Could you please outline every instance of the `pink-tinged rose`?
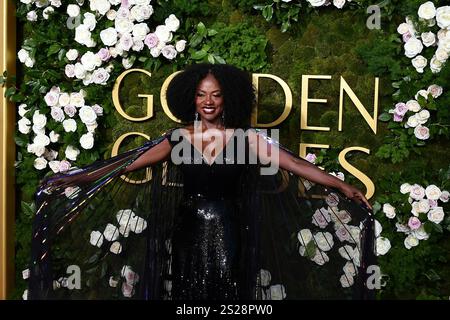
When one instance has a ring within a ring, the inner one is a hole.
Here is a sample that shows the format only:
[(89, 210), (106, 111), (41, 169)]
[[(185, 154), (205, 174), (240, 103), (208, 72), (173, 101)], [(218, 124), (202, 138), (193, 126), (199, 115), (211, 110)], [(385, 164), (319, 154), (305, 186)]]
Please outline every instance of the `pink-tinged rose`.
[(339, 203), (339, 198), (336, 194), (332, 193), (330, 193), (326, 198), (325, 200), (327, 204), (331, 207), (336, 207)]
[(443, 190), (439, 199), (440, 200), (445, 203), (447, 203), (449, 201), (449, 197), (450, 193), (448, 191), (444, 190), (444, 192)]
[(401, 116), (405, 115), (408, 110), (409, 110), (405, 103), (401, 102), (399, 104), (398, 102), (395, 106), (394, 112)]
[(132, 5), (130, 3), (129, 0), (122, 0), (121, 3), (121, 7), (128, 8)]
[(122, 293), (124, 296), (125, 297), (130, 298), (132, 297), (134, 293), (134, 289), (133, 285), (131, 285), (125, 282), (123, 282), (122, 285)]
[(419, 125), (415, 127), (414, 131), (414, 135), (415, 135), (417, 139), (423, 140), (427, 140), (430, 137), (429, 130), (427, 127), (420, 125)]
[(408, 31), (402, 35), (403, 42), (407, 42), (412, 36), (410, 32)]
[(59, 100), (59, 93), (58, 93), (54, 91), (50, 91), (45, 95), (44, 99), (47, 105), (51, 107), (57, 105)]
[(421, 221), (416, 217), (410, 217), (410, 219), (408, 221), (408, 225), (412, 230), (416, 230), (420, 228), (421, 224)]
[(324, 228), (326, 227), (331, 220), (330, 214), (329, 214), (327, 209), (323, 208), (319, 209), (315, 211), (315, 213), (312, 217), (312, 223), (317, 226), (323, 229)]
[(59, 170), (60, 172), (64, 172), (69, 170), (71, 166), (70, 162), (66, 160), (63, 160), (59, 162)]
[(444, 89), (440, 86), (435, 84), (431, 85), (430, 85), (427, 90), (433, 97), (433, 98), (437, 98), (442, 94), (443, 90)]
[(100, 105), (96, 104), (92, 106), (92, 108), (94, 111), (98, 116), (102, 116), (103, 114), (103, 109)]
[(145, 44), (149, 49), (154, 48), (158, 45), (159, 41), (159, 40), (158, 36), (154, 33), (149, 33), (146, 37), (144, 41)]
[(396, 122), (402, 122), (403, 120), (403, 115), (401, 115), (395, 112), (394, 114), (393, 121)]
[(305, 160), (307, 160), (309, 162), (314, 164), (317, 158), (315, 154), (311, 153), (308, 153), (305, 158)]
[(51, 107), (51, 115), (53, 119), (57, 122), (61, 122), (64, 121), (65, 117), (64, 113), (60, 107)]
[(69, 117), (73, 118), (77, 111), (77, 110), (75, 106), (71, 105), (67, 105), (64, 107), (64, 111)]
[(109, 49), (105, 48), (101, 48), (97, 54), (99, 56), (102, 61), (108, 61), (111, 57), (111, 55)]
[(351, 238), (350, 231), (349, 233), (348, 227), (347, 225), (343, 225), (341, 224), (339, 228), (335, 231), (336, 235), (341, 242), (345, 241), (349, 241)]
[(410, 197), (415, 200), (420, 200), (424, 198), (425, 196), (425, 189), (421, 186), (417, 184), (415, 184), (411, 186), (410, 193)]
[(429, 207), (432, 208), (436, 207), (438, 204), (437, 200), (429, 199), (427, 199), (429, 204)]

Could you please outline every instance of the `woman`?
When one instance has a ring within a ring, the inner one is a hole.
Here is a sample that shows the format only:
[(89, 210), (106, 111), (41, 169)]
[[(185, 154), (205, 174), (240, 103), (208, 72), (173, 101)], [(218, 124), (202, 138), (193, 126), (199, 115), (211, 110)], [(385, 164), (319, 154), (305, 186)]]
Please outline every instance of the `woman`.
[[(363, 297), (366, 293), (364, 272), (373, 253), (373, 221), (368, 214), (369, 203), (361, 191), (299, 158), (259, 131), (250, 128), (250, 118), (255, 99), (250, 77), (244, 72), (232, 66), (200, 64), (192, 66), (176, 76), (168, 87), (167, 96), (172, 113), (187, 124), (147, 143), (142, 147), (66, 175), (49, 179), (38, 191), (38, 210), (34, 225), (30, 293), (30, 298), (109, 298), (130, 297), (148, 299), (270, 299), (285, 298), (342, 298), (341, 289), (351, 287), (358, 279), (358, 284), (346, 292), (350, 296)], [(141, 185), (131, 185), (121, 180), (120, 175), (151, 166), (152, 181)], [(63, 272), (67, 265), (78, 265), (86, 278), (70, 286)], [(73, 242), (79, 234), (91, 239), (83, 245)], [(329, 271), (318, 270), (315, 264), (328, 266)], [(102, 233), (93, 229), (103, 226), (107, 225)], [(117, 219), (118, 227), (111, 222), (111, 215)], [(337, 258), (329, 262), (333, 250)], [(333, 246), (339, 240), (343, 247)]]

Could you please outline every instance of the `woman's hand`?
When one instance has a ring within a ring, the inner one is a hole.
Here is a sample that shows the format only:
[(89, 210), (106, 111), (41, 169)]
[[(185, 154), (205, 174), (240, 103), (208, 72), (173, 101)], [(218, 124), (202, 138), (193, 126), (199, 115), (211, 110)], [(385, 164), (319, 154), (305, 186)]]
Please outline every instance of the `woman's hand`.
[(372, 207), (361, 191), (355, 187), (346, 183), (343, 183), (337, 188), (349, 198), (358, 202), (358, 203), (362, 202), (372, 211)]

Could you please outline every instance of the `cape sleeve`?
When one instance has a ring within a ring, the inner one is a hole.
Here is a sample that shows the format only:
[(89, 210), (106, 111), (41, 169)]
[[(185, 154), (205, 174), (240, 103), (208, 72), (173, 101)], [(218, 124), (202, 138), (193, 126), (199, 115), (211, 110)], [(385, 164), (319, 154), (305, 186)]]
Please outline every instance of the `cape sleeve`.
[[(36, 194), (36, 209), (32, 230), (30, 273), (28, 288), (29, 299), (100, 299), (129, 298), (153, 293), (139, 285), (145, 268), (168, 273), (166, 261), (151, 259), (155, 252), (163, 252), (170, 249), (169, 244), (152, 241), (166, 237), (177, 200), (181, 195), (180, 177), (168, 161), (125, 175), (124, 170), (144, 153), (171, 136), (173, 129), (157, 138), (147, 142), (142, 146), (105, 160), (99, 161), (80, 169), (75, 169), (63, 174), (54, 175), (43, 182), (39, 187)], [(146, 182), (127, 179), (131, 176), (143, 176)], [(152, 287), (160, 291), (164, 284), (159, 281)], [(165, 215), (157, 214), (164, 208)]]
[[(251, 254), (244, 275), (249, 278), (255, 273), (259, 275), (252, 287), (247, 288), (262, 299), (372, 299), (375, 295), (374, 280), (369, 279), (376, 267), (374, 224), (373, 213), (365, 207), (348, 198), (338, 190), (312, 182), (281, 168), (273, 175), (261, 175), (261, 164), (257, 164), (242, 181), (243, 211), (248, 213), (245, 240)], [(253, 129), (270, 144), (284, 150), (300, 161), (305, 161), (260, 130)]]

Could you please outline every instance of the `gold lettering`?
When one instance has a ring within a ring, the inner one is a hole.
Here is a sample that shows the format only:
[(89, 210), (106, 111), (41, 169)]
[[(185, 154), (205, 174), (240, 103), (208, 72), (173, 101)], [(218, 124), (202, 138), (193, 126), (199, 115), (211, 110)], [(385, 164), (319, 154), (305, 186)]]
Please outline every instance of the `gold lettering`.
[(317, 99), (309, 98), (308, 95), (309, 79), (324, 79), (328, 80), (332, 77), (328, 75), (303, 75), (302, 78), (301, 102), (301, 109), (300, 126), (302, 130), (311, 130), (326, 131), (330, 131), (329, 127), (310, 126), (307, 124), (308, 106), (308, 102), (319, 103), (327, 103), (327, 99)]
[(124, 77), (128, 74), (132, 72), (141, 72), (151, 77), (151, 73), (145, 70), (141, 69), (129, 69), (121, 74), (116, 80), (113, 88), (112, 95), (113, 103), (116, 109), (122, 117), (128, 120), (133, 121), (144, 121), (149, 119), (153, 117), (153, 95), (139, 94), (138, 97), (147, 98), (147, 115), (143, 117), (138, 118), (132, 117), (125, 113), (120, 103), (119, 96), (119, 91), (120, 85)]
[(371, 119), (370, 115), (365, 108), (343, 77), (341, 76), (340, 88), (339, 117), (338, 131), (342, 131), (343, 106), (343, 92), (345, 91), (364, 118), (374, 133), (376, 134), (377, 128), (378, 101), (379, 81), (378, 77), (375, 78), (374, 103), (374, 115)]
[(292, 93), (287, 83), (277, 76), (269, 74), (253, 74), (252, 77), (254, 86), (256, 90), (256, 101), (258, 98), (259, 78), (269, 78), (276, 81), (282, 88), (284, 92), (285, 96), (285, 104), (283, 112), (278, 119), (275, 120), (270, 123), (266, 124), (258, 123), (257, 116), (257, 107), (252, 115), (251, 122), (252, 126), (264, 128), (274, 127), (282, 123), (288, 116), (292, 109), (293, 100), (292, 97)]
[(370, 150), (366, 148), (360, 147), (350, 147), (341, 151), (338, 158), (340, 163), (344, 169), (354, 176), (364, 184), (367, 190), (365, 195), (367, 199), (370, 199), (373, 195), (375, 191), (375, 187), (373, 183), (370, 178), (353, 166), (345, 159), (346, 153), (353, 151), (361, 151), (370, 154)]
[[(143, 133), (137, 132), (129, 132), (125, 134), (124, 134), (117, 139), (114, 144), (112, 150), (111, 156), (113, 157), (117, 155), (118, 155), (119, 149), (120, 146), (124, 139), (130, 136), (136, 135), (141, 136), (149, 140), (150, 138), (149, 136)], [(140, 180), (135, 180), (129, 179), (126, 175), (122, 175), (121, 178), (125, 181), (132, 184), (142, 184), (147, 182), (151, 180), (151, 174), (152, 176), (151, 168), (147, 168), (146, 171), (146, 179)]]
[(160, 97), (160, 99), (163, 110), (168, 117), (172, 120), (176, 122), (181, 123), (181, 120), (175, 117), (171, 112), (168, 105), (166, 95), (168, 86), (173, 78), (181, 71), (177, 71), (170, 75), (164, 82), (161, 88)]

